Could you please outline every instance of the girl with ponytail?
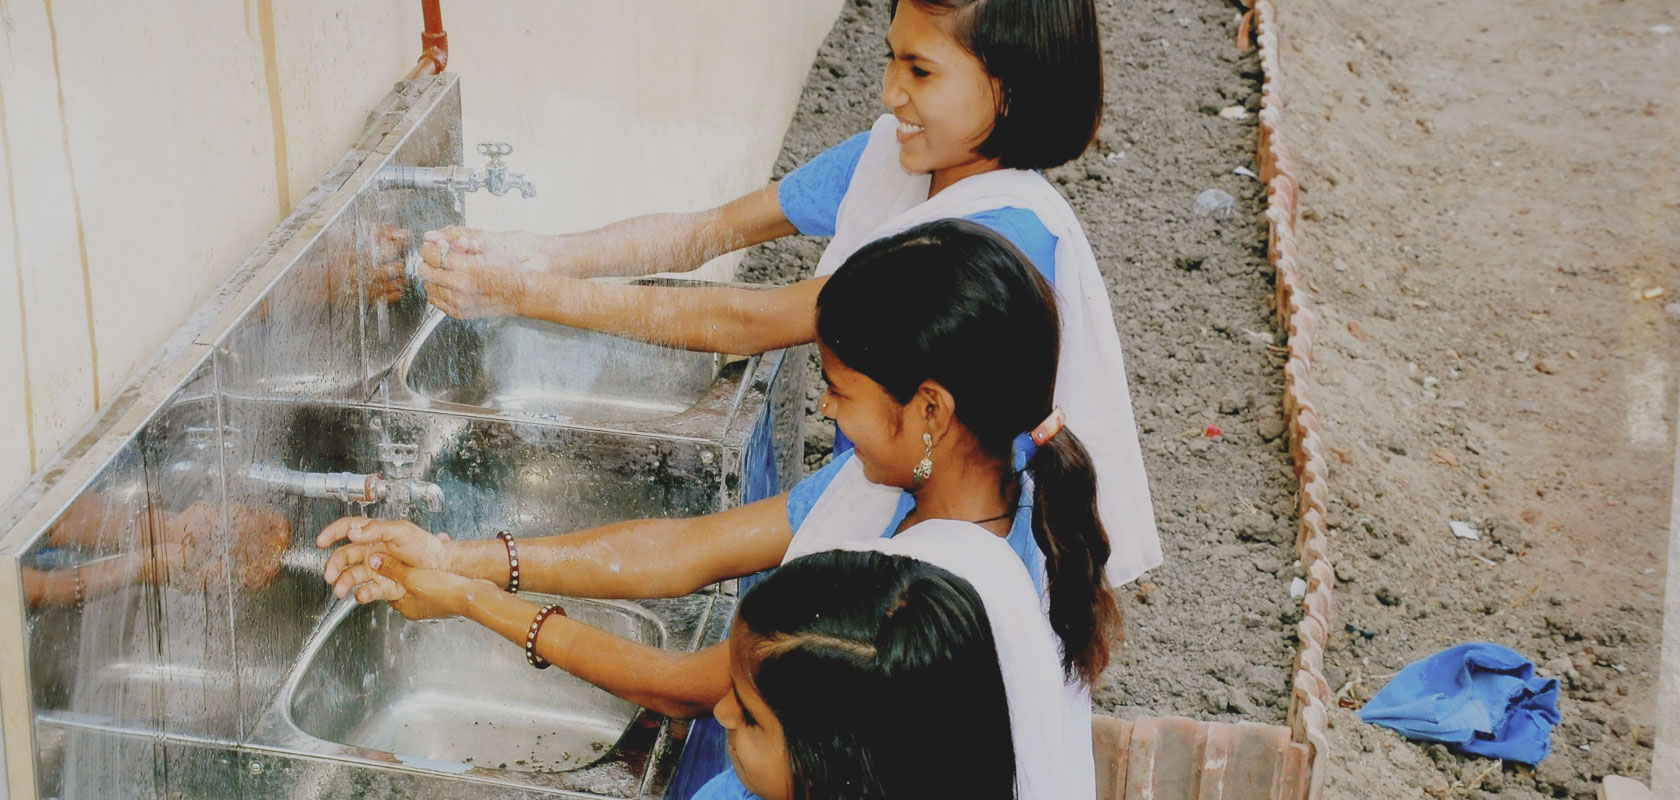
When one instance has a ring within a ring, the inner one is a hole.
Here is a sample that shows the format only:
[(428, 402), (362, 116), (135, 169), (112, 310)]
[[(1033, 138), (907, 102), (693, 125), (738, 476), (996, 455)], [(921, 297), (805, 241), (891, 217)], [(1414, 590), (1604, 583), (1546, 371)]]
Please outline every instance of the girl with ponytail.
[[(322, 531), (320, 546), (349, 539), (328, 561), (325, 576), (341, 597), (390, 601), (408, 617), (467, 615), (524, 647), (532, 665), (555, 665), (634, 702), (672, 716), (696, 716), (731, 692), (730, 643), (680, 655), (624, 641), (511, 594), (510, 567), (517, 566), (520, 587), (549, 594), (621, 598), (682, 596), (719, 580), (751, 574), (815, 552), (868, 549), (933, 564), (971, 583), (984, 606), (1000, 661), (1014, 746), (1017, 796), (1023, 800), (1094, 800), (1090, 687), (1103, 671), (1118, 636), (1120, 612), (1105, 570), (1110, 554), (1091, 457), (1054, 402), (1062, 320), (1049, 285), (1014, 245), (978, 223), (947, 218), (863, 245), (827, 282), (817, 297), (816, 327), (828, 386), (820, 405), (855, 446), (783, 495), (701, 518), (630, 521), (569, 534), (532, 538), (512, 538), (464, 541), (435, 537), (407, 522), (346, 518)], [(730, 770), (720, 775), (722, 798), (751, 796)], [(704, 782), (721, 764), (707, 772), (691, 766), (688, 778)], [(825, 589), (845, 598), (853, 589), (837, 582)], [(827, 690), (815, 678), (809, 691)]]

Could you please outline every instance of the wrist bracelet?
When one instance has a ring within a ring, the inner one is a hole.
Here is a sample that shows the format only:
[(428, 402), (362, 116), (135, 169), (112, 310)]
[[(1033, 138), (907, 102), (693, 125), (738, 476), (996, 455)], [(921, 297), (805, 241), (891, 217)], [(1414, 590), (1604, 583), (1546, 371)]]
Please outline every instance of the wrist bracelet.
[(503, 541), (508, 555), (509, 563), (509, 573), (508, 592), (517, 594), (519, 590), (520, 575), (517, 548), (512, 535), (509, 531), (503, 530), (497, 532), (496, 536)]
[(83, 605), (86, 597), (85, 586), (83, 582), (81, 570), (81, 564), (77, 563), (72, 569), (72, 578), (73, 598), (75, 606), (79, 607)]
[(563, 617), (567, 615), (564, 610), (559, 604), (550, 604), (541, 608), (537, 613), (528, 629), (525, 647), (527, 660), (530, 665), (537, 669), (547, 669), (551, 663), (536, 654), (536, 641), (542, 625), (550, 615), (556, 613)]

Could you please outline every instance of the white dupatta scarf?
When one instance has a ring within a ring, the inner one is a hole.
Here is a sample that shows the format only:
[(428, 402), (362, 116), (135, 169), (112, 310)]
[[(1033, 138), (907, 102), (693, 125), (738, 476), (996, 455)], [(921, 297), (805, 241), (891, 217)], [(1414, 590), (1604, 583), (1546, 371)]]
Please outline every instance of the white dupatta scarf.
[[(1022, 169), (997, 170), (966, 178), (928, 199), (931, 176), (907, 174), (900, 165), (895, 117), (884, 114), (874, 125), (838, 214), (836, 232), (817, 267), (816, 276), (832, 275), (862, 245), (923, 223), (1011, 207), (1032, 211), (1057, 240), (1054, 280), (1062, 326), (1055, 401), (1067, 413), (1068, 427), (1082, 439), (1097, 469), (1099, 511), (1113, 548), (1106, 572), (1113, 586), (1122, 585), (1161, 563), (1162, 555), (1125, 372), (1123, 354), (1105, 284), (1082, 226), (1067, 202), (1040, 174)], [(878, 535), (891, 520), (900, 490), (868, 484), (860, 469), (847, 468), (838, 475), (798, 533), (823, 542)], [(822, 513), (831, 496), (844, 499), (833, 514)], [(868, 486), (845, 486), (860, 481)]]
[[(996, 643), (1016, 753), (1017, 795), (1020, 800), (1095, 800), (1095, 769), (1091, 738), (1092, 712), (1088, 688), (1079, 680), (1067, 680), (1061, 668), (1061, 646), (1038, 602), (1039, 597), (1013, 549), (1003, 539), (974, 524), (950, 520), (928, 520), (887, 539), (876, 536), (798, 552), (791, 549), (784, 561), (818, 550), (839, 549), (880, 552), (909, 557), (941, 567), (968, 581), (981, 599)], [(843, 470), (861, 472), (855, 457)]]

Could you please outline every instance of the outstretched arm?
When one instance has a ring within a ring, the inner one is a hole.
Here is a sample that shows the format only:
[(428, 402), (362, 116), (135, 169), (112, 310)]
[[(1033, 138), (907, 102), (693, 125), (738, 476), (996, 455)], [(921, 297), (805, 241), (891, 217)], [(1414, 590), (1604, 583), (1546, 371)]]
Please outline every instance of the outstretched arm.
[[(555, 666), (631, 702), (671, 717), (692, 717), (708, 712), (730, 687), (727, 646), (719, 645), (691, 653), (676, 653), (625, 639), (555, 613), (546, 619), (534, 644), (537, 655)], [(440, 571), (413, 569), (382, 554), (374, 559), (380, 577), (401, 590), (392, 605), (411, 620), (456, 615), (476, 621), (522, 648), (540, 606), (501, 590), (487, 582)]]
[(575, 277), (633, 276), (692, 270), (713, 259), (729, 252), (798, 233), (781, 210), (777, 184), (773, 183), (722, 206), (698, 212), (653, 214), (629, 219), (584, 233), (543, 238), (537, 264), (552, 272)]
[[(624, 598), (679, 597), (714, 583), (779, 565), (792, 539), (785, 494), (714, 514), (685, 519), (633, 520), (562, 535), (516, 540), (522, 589), (581, 597)], [(345, 539), (349, 541), (330, 557), (324, 575), (340, 598), (354, 593), (359, 602), (391, 598), (389, 582), (380, 580), (366, 562), (375, 553), (389, 553), (408, 566), (444, 570), (506, 588), (509, 580), (509, 560), (505, 545), (499, 538), (461, 543), (434, 536), (407, 522), (370, 520), (358, 517), (342, 519), (325, 528), (316, 541), (323, 548)]]
[(719, 208), (700, 212), (639, 217), (585, 233), (561, 236), (485, 232), (454, 228), (428, 233), (420, 273), (430, 302), (453, 317), (466, 318), (514, 314), (691, 350), (751, 354), (814, 340), (814, 302), (822, 282), (807, 281), (788, 287), (758, 291), (723, 287), (683, 288), (629, 285), (581, 280), (587, 277), (688, 271), (723, 253), (798, 232), (783, 215), (774, 184)]
[(535, 277), (515, 312), (520, 315), (688, 350), (749, 355), (815, 341), (816, 298), (827, 278), (810, 279), (785, 287), (758, 290), (729, 287), (678, 287), (633, 285), (585, 281), (546, 275)]

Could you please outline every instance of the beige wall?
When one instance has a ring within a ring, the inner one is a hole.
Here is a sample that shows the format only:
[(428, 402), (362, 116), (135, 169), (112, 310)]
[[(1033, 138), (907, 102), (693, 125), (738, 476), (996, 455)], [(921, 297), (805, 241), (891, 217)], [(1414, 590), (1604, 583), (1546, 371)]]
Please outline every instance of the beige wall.
[[(371, 108), (418, 55), (420, 18), (417, 0), (246, 0), (242, 3), (0, 0), (0, 184), (0, 499), (16, 488), (118, 391), (131, 374), (349, 146)], [(766, 181), (816, 47), (838, 13), (842, 0), (645, 0), (605, 3), (588, 0), (523, 0), (491, 4), (444, 3), (453, 71), (462, 75), (466, 142), (500, 138), (516, 145), (510, 164), (539, 182), (538, 199), (470, 197), (467, 218), (476, 225), (547, 231), (577, 230), (636, 213), (706, 207), (757, 187)]]

